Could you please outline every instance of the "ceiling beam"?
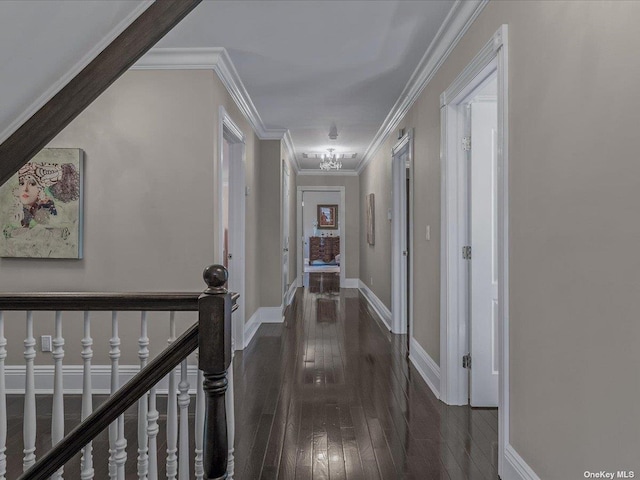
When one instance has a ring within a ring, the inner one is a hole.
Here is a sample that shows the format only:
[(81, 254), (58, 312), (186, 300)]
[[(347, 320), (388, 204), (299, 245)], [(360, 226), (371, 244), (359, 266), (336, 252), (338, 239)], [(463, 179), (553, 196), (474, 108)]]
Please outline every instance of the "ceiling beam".
[(4, 183), (44, 147), (103, 92), (201, 2), (201, 0), (158, 0), (151, 5), (109, 45), (65, 86), (19, 128), (0, 145), (0, 186)]

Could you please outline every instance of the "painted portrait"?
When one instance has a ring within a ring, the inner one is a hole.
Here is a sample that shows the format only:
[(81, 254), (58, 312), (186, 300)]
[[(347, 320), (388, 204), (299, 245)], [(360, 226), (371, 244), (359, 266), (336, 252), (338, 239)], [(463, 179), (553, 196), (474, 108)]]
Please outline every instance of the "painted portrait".
[(317, 205), (317, 222), (318, 228), (323, 229), (338, 229), (338, 205)]
[(39, 153), (0, 188), (0, 224), (2, 228), (0, 239), (0, 257), (27, 258), (82, 258), (82, 223), (83, 216), (82, 185), (83, 152), (79, 149), (63, 148), (46, 148)]

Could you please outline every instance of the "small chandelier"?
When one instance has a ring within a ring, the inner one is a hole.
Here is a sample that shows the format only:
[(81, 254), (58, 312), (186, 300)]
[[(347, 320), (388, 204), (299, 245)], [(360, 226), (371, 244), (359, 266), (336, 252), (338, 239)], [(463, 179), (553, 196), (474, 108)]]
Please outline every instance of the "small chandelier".
[(330, 148), (328, 149), (329, 155), (323, 154), (322, 159), (319, 165), (320, 169), (328, 171), (331, 170), (338, 170), (342, 168), (342, 163), (339, 159), (337, 155), (333, 153), (336, 149)]

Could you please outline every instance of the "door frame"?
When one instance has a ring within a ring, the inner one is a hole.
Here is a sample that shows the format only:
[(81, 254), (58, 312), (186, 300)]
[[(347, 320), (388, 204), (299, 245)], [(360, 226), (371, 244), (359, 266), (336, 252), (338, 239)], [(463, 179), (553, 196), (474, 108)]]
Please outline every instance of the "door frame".
[[(402, 136), (392, 149), (392, 219), (397, 220), (392, 222), (392, 320), (391, 331), (395, 334), (407, 334), (407, 322), (411, 322), (409, 328), (411, 337), (413, 338), (413, 276), (414, 272), (413, 263), (413, 198), (414, 194), (413, 183), (413, 131), (412, 129)], [(403, 259), (402, 251), (404, 246), (401, 241), (407, 230), (406, 193), (407, 167), (409, 171), (409, 213), (411, 217), (409, 221), (409, 233), (406, 246), (409, 256), (408, 261)], [(395, 171), (399, 169), (395, 165), (398, 160), (397, 157), (403, 153), (408, 148), (408, 157), (400, 177)], [(410, 301), (407, 305), (406, 290), (408, 289)], [(407, 286), (407, 266), (409, 270), (410, 277)]]
[[(233, 259), (236, 266), (229, 274), (229, 288), (241, 295), (237, 301), (238, 309), (234, 314), (232, 342), (234, 351), (244, 349), (245, 297), (245, 214), (246, 210), (245, 185), (246, 154), (245, 135), (229, 115), (224, 107), (220, 105), (219, 110), (217, 180), (217, 206), (218, 219), (222, 219), (222, 210), (223, 178), (222, 174), (224, 145), (224, 138), (230, 143), (229, 180), (229, 232), (232, 237), (236, 246)], [(217, 233), (218, 247), (215, 257), (216, 262), (222, 264), (223, 258), (224, 232), (220, 220), (217, 221)]]
[(338, 221), (341, 233), (340, 248), (341, 261), (340, 264), (340, 288), (346, 288), (346, 261), (347, 257), (346, 226), (346, 217), (345, 186), (297, 186), (296, 204), (297, 214), (296, 218), (297, 238), (296, 240), (297, 244), (297, 287), (303, 287), (303, 282), (304, 270), (303, 257), (304, 251), (302, 243), (304, 241), (303, 234), (302, 204), (303, 192), (309, 191), (328, 192), (332, 191), (340, 193), (340, 199)]
[(495, 70), (498, 83), (497, 107), (498, 111), (497, 168), (498, 172), (498, 284), (499, 368), (499, 474), (504, 475), (506, 449), (509, 444), (509, 233), (508, 210), (509, 205), (508, 178), (508, 25), (502, 25), (441, 96), (441, 279), (440, 366), (441, 372), (440, 399), (450, 405), (468, 405), (468, 371), (461, 366), (461, 360), (468, 347), (468, 306), (467, 261), (462, 259), (462, 247), (467, 238), (468, 215), (466, 203), (467, 173), (460, 159), (464, 152), (459, 141), (459, 133), (464, 131), (464, 117), (461, 107), (466, 97), (489, 75)]
[[(290, 203), (291, 171), (286, 160), (282, 157), (281, 162), (281, 183), (282, 187), (281, 202), (281, 254), (283, 259), (286, 252), (287, 256), (286, 274), (288, 282), (296, 279), (289, 278), (290, 263), (291, 261), (290, 253), (290, 248), (291, 239), (286, 243), (285, 239), (290, 236), (291, 225), (290, 224)], [(285, 283), (285, 269), (283, 268), (281, 272), (282, 276), (281, 282), (282, 290), (282, 310), (284, 315), (285, 310), (289, 303), (288, 300), (289, 288), (292, 282), (287, 285)], [(285, 189), (285, 177), (289, 177), (288, 181)], [(290, 198), (285, 198), (288, 193)], [(283, 261), (283, 267), (285, 266)]]

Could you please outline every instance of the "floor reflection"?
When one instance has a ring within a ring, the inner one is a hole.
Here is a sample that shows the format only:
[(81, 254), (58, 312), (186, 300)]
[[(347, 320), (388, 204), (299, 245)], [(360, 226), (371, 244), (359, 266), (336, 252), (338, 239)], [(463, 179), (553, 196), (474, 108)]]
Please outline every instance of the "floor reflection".
[(300, 289), (286, 315), (285, 323), (280, 325), (262, 325), (251, 345), (236, 357), (234, 364), (236, 380), (236, 479), (280, 478), (371, 479), (497, 479), (497, 414), (495, 410), (473, 410), (466, 407), (449, 407), (439, 402), (407, 359), (406, 338), (389, 334), (357, 290), (343, 289), (336, 294), (314, 293)]

